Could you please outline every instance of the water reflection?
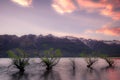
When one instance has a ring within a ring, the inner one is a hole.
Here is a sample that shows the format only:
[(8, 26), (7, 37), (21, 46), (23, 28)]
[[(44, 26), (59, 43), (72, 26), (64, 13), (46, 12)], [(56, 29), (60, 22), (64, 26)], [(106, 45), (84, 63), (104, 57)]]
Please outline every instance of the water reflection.
[(120, 72), (117, 71), (113, 69), (109, 69), (108, 71), (108, 75), (107, 73), (108, 80), (120, 80), (120, 75), (119, 77)]
[[(37, 73), (22, 73), (18, 72), (5, 74), (2, 76), (7, 75), (8, 79), (6, 80), (62, 80), (58, 72), (53, 70), (49, 71), (44, 71)], [(1, 79), (3, 80), (6, 78)]]
[(101, 80), (101, 75), (99, 71), (95, 69), (86, 69), (85, 71), (84, 69), (82, 76), (82, 80)]
[[(0, 73), (0, 80), (119, 80), (120, 78), (119, 73), (120, 75), (120, 69), (115, 67), (114, 68), (102, 67), (101, 68), (101, 64), (96, 64), (93, 69), (88, 69), (85, 64), (84, 59), (79, 61), (79, 58), (78, 60), (76, 59), (77, 62), (75, 63), (76, 65), (75, 64), (75, 69), (70, 66), (69, 59), (68, 62), (67, 62), (66, 58), (64, 62), (64, 59), (55, 67), (56, 68), (50, 71), (46, 71), (45, 69), (40, 70), (41, 68), (39, 70), (39, 65), (34, 66), (30, 67), (31, 69), (31, 70), (28, 68), (27, 67), (25, 73), (21, 73), (17, 71), (13, 70), (12, 70), (8, 72)], [(107, 64), (102, 64), (105, 65)], [(2, 69), (5, 67), (1, 68)], [(82, 63), (79, 63), (80, 62)]]
[(53, 70), (49, 71), (45, 71), (43, 75), (41, 75), (40, 79), (44, 78), (42, 79), (44, 80), (61, 80), (61, 78), (58, 72)]
[(71, 69), (68, 74), (68, 76), (70, 79), (68, 80), (76, 80), (76, 71), (77, 73), (76, 69)]
[[(104, 70), (101, 70), (102, 78), (103, 80), (106, 79), (104, 80), (119, 80), (120, 78), (119, 73), (120, 75), (120, 70), (119, 69), (114, 67), (115, 68), (110, 67), (108, 68), (104, 68)], [(104, 79), (103, 79), (103, 78), (104, 78)]]
[(17, 72), (10, 75), (10, 80), (28, 80), (28, 73), (25, 73)]

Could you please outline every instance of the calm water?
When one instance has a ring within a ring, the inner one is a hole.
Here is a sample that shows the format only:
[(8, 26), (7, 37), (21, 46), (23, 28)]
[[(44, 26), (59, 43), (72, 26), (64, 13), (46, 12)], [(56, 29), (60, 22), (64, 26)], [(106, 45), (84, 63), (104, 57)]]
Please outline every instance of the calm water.
[(58, 64), (54, 67), (52, 71), (48, 72), (44, 70), (46, 69), (44, 67), (40, 67), (38, 63), (41, 61), (38, 58), (30, 59), (30, 66), (28, 66), (27, 65), (26, 70), (24, 74), (19, 74), (17, 69), (11, 67), (8, 71), (8, 68), (7, 68), (11, 63), (12, 61), (10, 59), (6, 59), (2, 58), (0, 60), (0, 80), (120, 80), (120, 59), (115, 59), (116, 68), (112, 68), (106, 69), (107, 64), (104, 60), (100, 59), (99, 60), (98, 62), (93, 65), (94, 70), (91, 70), (87, 69), (86, 65), (87, 65), (83, 58), (74, 58), (75, 62), (75, 70), (72, 69), (72, 64), (70, 60), (70, 58), (62, 58), (59, 63), (60, 64)]

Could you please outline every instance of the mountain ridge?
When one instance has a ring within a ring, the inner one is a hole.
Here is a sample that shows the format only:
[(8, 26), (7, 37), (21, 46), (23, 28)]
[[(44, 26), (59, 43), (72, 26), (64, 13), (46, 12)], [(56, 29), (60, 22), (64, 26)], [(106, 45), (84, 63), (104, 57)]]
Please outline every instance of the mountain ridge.
[(80, 53), (84, 52), (89, 54), (93, 52), (96, 52), (106, 54), (110, 56), (120, 56), (120, 41), (118, 40), (111, 40), (113, 41), (107, 40), (109, 41), (105, 40), (99, 40), (89, 39), (73, 37), (71, 36), (57, 37), (53, 35), (49, 34), (50, 35), (44, 35), (46, 36), (40, 35), (38, 36), (31, 34), (27, 35), (24, 35), (20, 37), (19, 37), (15, 35), (0, 35), (0, 57), (8, 57), (6, 52), (9, 50), (14, 50), (15, 48), (19, 48), (25, 50), (25, 52), (29, 53), (32, 56), (30, 57), (34, 57), (34, 52), (36, 52), (42, 54), (44, 50), (46, 50), (50, 48), (60, 49), (62, 51), (63, 55), (63, 57), (77, 57), (81, 54)]

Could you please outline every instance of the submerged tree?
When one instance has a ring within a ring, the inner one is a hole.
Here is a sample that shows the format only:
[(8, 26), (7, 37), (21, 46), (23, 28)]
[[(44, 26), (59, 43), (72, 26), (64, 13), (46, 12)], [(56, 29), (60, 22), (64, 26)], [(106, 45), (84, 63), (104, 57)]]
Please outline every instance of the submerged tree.
[(54, 65), (55, 67), (56, 63), (57, 65), (59, 61), (61, 56), (61, 51), (59, 49), (53, 50), (55, 49), (51, 48), (48, 50), (44, 51), (44, 57), (40, 57), (42, 66), (46, 66), (46, 70), (48, 70), (48, 71), (52, 69)]
[(93, 69), (92, 66), (94, 63), (98, 61), (98, 59), (95, 54), (95, 52), (93, 52), (93, 53), (88, 55), (84, 53), (81, 53), (80, 56), (85, 58), (86, 64), (87, 62), (87, 67), (91, 69)]
[(12, 65), (10, 66), (14, 65), (18, 70), (19, 68), (19, 72), (23, 73), (25, 70), (25, 68), (28, 64), (29, 66), (29, 59), (26, 53), (23, 51), (19, 49), (14, 50), (16, 51), (10, 51), (12, 50), (8, 51), (8, 55), (12, 60)]
[(115, 63), (113, 59), (104, 54), (101, 54), (101, 58), (102, 58), (108, 63), (108, 67), (114, 67), (114, 65)]
[(76, 70), (75, 58), (70, 58), (71, 66), (74, 72), (75, 68)]

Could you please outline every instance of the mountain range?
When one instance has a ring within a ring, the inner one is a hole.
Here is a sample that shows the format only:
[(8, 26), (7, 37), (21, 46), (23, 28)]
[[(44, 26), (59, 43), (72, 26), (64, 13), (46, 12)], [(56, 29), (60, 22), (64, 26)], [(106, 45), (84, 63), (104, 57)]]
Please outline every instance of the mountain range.
[(50, 34), (45, 36), (41, 35), (35, 36), (37, 35), (30, 34), (28, 35), (24, 35), (20, 37), (19, 37), (15, 35), (0, 35), (0, 57), (8, 57), (7, 52), (9, 50), (15, 50), (17, 48), (21, 49), (25, 51), (27, 53), (32, 57), (38, 57), (34, 54), (37, 53), (38, 53), (42, 55), (44, 50), (48, 50), (49, 48), (60, 49), (62, 53), (62, 56), (65, 57), (79, 57), (81, 53), (85, 53), (90, 54), (93, 52), (95, 52), (99, 54), (106, 54), (110, 56), (117, 57), (119, 57), (120, 55), (120, 41), (118, 40), (110, 40), (112, 41), (104, 40), (100, 40), (88, 39), (72, 37), (72, 36), (57, 37)]

